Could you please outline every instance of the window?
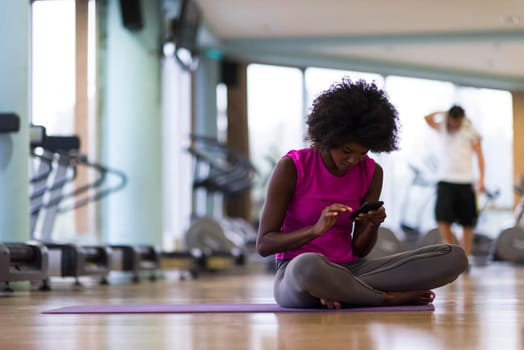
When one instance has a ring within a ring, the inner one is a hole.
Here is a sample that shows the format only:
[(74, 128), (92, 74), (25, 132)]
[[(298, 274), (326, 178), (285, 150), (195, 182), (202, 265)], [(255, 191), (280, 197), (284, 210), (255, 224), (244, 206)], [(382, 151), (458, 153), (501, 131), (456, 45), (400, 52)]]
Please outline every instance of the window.
[(303, 83), (302, 72), (296, 68), (253, 64), (248, 66), (248, 116), (250, 151), (250, 157), (260, 176), (260, 180), (253, 188), (254, 213), (253, 217), (257, 218), (265, 193), (266, 182), (270, 175), (273, 166), (284, 153), (291, 149), (296, 149), (304, 147), (303, 134), (304, 117), (303, 112)]
[(48, 133), (53, 135), (62, 134), (74, 134), (75, 77), (75, 0), (60, 0), (58, 1), (35, 1), (32, 6), (32, 118), (32, 122), (46, 127)]
[[(87, 119), (82, 120), (82, 125), (90, 125), (87, 129), (94, 130), (96, 118), (95, 51), (95, 0), (88, 1), (87, 11), (87, 33), (81, 33), (87, 35), (87, 80), (79, 80), (80, 85), (86, 83), (86, 100), (79, 103), (76, 99), (77, 78), (76, 61), (77, 57), (76, 36), (76, 17), (77, 13), (74, 0), (57, 0), (53, 1), (32, 1), (32, 59), (31, 82), (32, 93), (31, 114), (31, 123), (44, 126), (49, 135), (71, 135), (78, 134), (83, 127), (75, 124), (75, 108), (77, 104), (87, 107), (87, 113), (78, 113)], [(53, 226), (53, 238), (67, 240), (79, 237), (70, 237), (76, 232), (80, 233), (93, 232), (95, 224), (94, 210), (88, 210), (89, 206), (78, 210), (68, 211), (56, 217), (56, 222)], [(87, 130), (82, 130), (83, 134), (81, 144), (90, 146), (94, 152), (95, 142), (90, 142), (85, 136), (92, 140), (97, 136)], [(81, 173), (76, 180), (83, 185), (87, 182), (92, 181), (91, 174)], [(67, 184), (66, 192), (70, 191), (72, 184)]]

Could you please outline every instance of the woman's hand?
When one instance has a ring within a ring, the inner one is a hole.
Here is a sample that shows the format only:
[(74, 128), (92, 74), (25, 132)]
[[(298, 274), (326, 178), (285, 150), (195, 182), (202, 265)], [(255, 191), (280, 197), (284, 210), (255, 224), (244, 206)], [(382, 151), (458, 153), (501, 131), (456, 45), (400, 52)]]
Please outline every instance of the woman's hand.
[(346, 205), (338, 203), (336, 203), (324, 208), (317, 222), (313, 227), (313, 231), (316, 235), (320, 236), (330, 229), (336, 222), (339, 215), (344, 212), (352, 211), (352, 208)]
[(359, 214), (355, 219), (357, 221), (366, 221), (373, 224), (374, 225), (378, 226), (383, 222), (384, 222), (387, 216), (386, 213), (385, 209), (383, 206), (376, 210), (372, 210), (368, 212)]

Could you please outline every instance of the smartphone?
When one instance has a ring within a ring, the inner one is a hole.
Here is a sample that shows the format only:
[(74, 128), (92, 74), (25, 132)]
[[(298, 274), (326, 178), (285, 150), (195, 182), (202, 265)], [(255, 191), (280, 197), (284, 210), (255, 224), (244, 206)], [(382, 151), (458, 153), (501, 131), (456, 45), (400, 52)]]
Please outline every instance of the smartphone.
[(378, 201), (374, 202), (365, 202), (361, 207), (354, 211), (350, 213), (350, 219), (354, 219), (361, 213), (365, 213), (372, 210), (376, 210), (383, 206), (384, 202), (382, 201)]

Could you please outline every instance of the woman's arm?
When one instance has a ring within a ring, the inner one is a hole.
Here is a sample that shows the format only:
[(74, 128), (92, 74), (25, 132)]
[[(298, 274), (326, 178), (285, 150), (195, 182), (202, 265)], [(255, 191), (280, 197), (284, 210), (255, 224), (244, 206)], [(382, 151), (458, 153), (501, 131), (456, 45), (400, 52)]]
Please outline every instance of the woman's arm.
[(306, 226), (298, 230), (282, 234), (280, 230), (290, 201), (293, 195), (295, 188), (297, 175), (295, 166), (292, 160), (288, 157), (283, 157), (277, 164), (269, 181), (264, 206), (262, 210), (258, 232), (256, 245), (258, 253), (262, 256), (266, 256), (277, 253), (297, 248), (314, 239), (322, 235), (335, 224), (339, 213), (345, 211), (350, 210), (350, 208), (341, 204), (334, 204), (325, 208), (315, 225)]
[[(385, 208), (382, 207), (378, 210), (369, 212), (364, 214), (360, 214), (356, 220), (353, 235), (353, 254), (361, 258), (366, 256), (374, 246), (376, 242), (379, 225), (385, 220), (386, 216)], [(370, 188), (364, 199), (364, 201), (370, 202), (379, 200), (383, 182), (383, 171), (380, 165), (376, 164), (375, 170)]]

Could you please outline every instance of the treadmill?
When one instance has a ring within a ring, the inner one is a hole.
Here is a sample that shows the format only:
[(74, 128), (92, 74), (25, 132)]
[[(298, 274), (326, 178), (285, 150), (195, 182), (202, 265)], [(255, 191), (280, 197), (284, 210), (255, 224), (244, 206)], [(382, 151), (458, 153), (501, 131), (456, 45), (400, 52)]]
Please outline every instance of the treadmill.
[[(51, 290), (50, 277), (74, 277), (74, 285), (80, 285), (79, 276), (99, 276), (101, 284), (107, 284), (107, 277), (110, 271), (111, 257), (111, 249), (105, 246), (97, 245), (80, 245), (64, 242), (59, 242), (52, 239), (52, 231), (56, 216), (60, 210), (60, 204), (64, 198), (72, 194), (63, 194), (64, 186), (75, 179), (76, 173), (75, 163), (80, 145), (80, 139), (75, 136), (47, 136), (43, 127), (37, 126), (31, 126), (32, 134), (31, 144), (32, 156), (40, 158), (34, 178), (40, 181), (33, 181), (30, 195), (31, 201), (31, 232), (34, 240), (41, 242), (48, 250), (49, 260), (48, 275), (42, 281), (41, 290)], [(48, 171), (49, 163), (53, 171)]]
[[(13, 293), (13, 289), (9, 286), (9, 282), (20, 281), (40, 281), (47, 278), (48, 268), (48, 252), (46, 247), (40, 243), (35, 241), (30, 241), (26, 242), (0, 242), (0, 282), (5, 283), (4, 291)], [(6, 137), (8, 133), (18, 132), (20, 128), (20, 121), (18, 115), (11, 113), (0, 113), (0, 137)]]
[[(206, 136), (191, 134), (191, 145), (187, 150), (195, 160), (193, 180), (193, 191), (203, 190), (207, 196), (217, 193), (227, 197), (232, 197), (240, 194), (247, 190), (253, 185), (256, 175), (256, 170), (247, 158), (231, 149), (214, 138)], [(204, 252), (206, 269), (210, 271), (217, 271), (236, 266), (243, 266), (246, 262), (246, 257), (250, 246), (254, 245), (256, 238), (256, 231), (248, 222), (240, 218), (205, 216), (200, 216), (193, 213), (193, 219), (189, 228), (185, 234), (185, 244), (190, 249), (199, 249)]]
[[(55, 215), (84, 206), (91, 202), (99, 200), (113, 193), (123, 189), (127, 184), (127, 177), (122, 171), (110, 168), (104, 165), (90, 161), (85, 156), (78, 153), (79, 141), (77, 137), (63, 137), (49, 136), (39, 146), (43, 147), (44, 151), (55, 154), (57, 166), (55, 178), (49, 189), (50, 193), (44, 206), (36, 197), (31, 199), (35, 205), (33, 209), (34, 217), (38, 217), (38, 211), (45, 207), (46, 212), (42, 227), (42, 231), (46, 239), (50, 240)], [(100, 272), (105, 271), (105, 276), (101, 279), (102, 283), (107, 283), (106, 277), (110, 271), (122, 271), (131, 274), (133, 282), (140, 282), (139, 273), (145, 271), (149, 272), (149, 280), (156, 281), (156, 272), (160, 267), (160, 253), (156, 247), (145, 244), (134, 245), (122, 244), (116, 244), (107, 246), (89, 247), (91, 251), (91, 258), (87, 256), (87, 261)], [(68, 193), (58, 191), (67, 183), (72, 181), (79, 168), (93, 170), (97, 176), (95, 180)], [(118, 183), (110, 187), (105, 185), (108, 175), (118, 179)], [(81, 267), (86, 265), (86, 261), (82, 260), (77, 264), (83, 271), (87, 270)], [(97, 255), (101, 261), (92, 261)], [(72, 175), (66, 175), (67, 167)], [(32, 227), (37, 226), (32, 221)], [(82, 195), (82, 199), (76, 199)], [(71, 205), (72, 198), (75, 199)]]

